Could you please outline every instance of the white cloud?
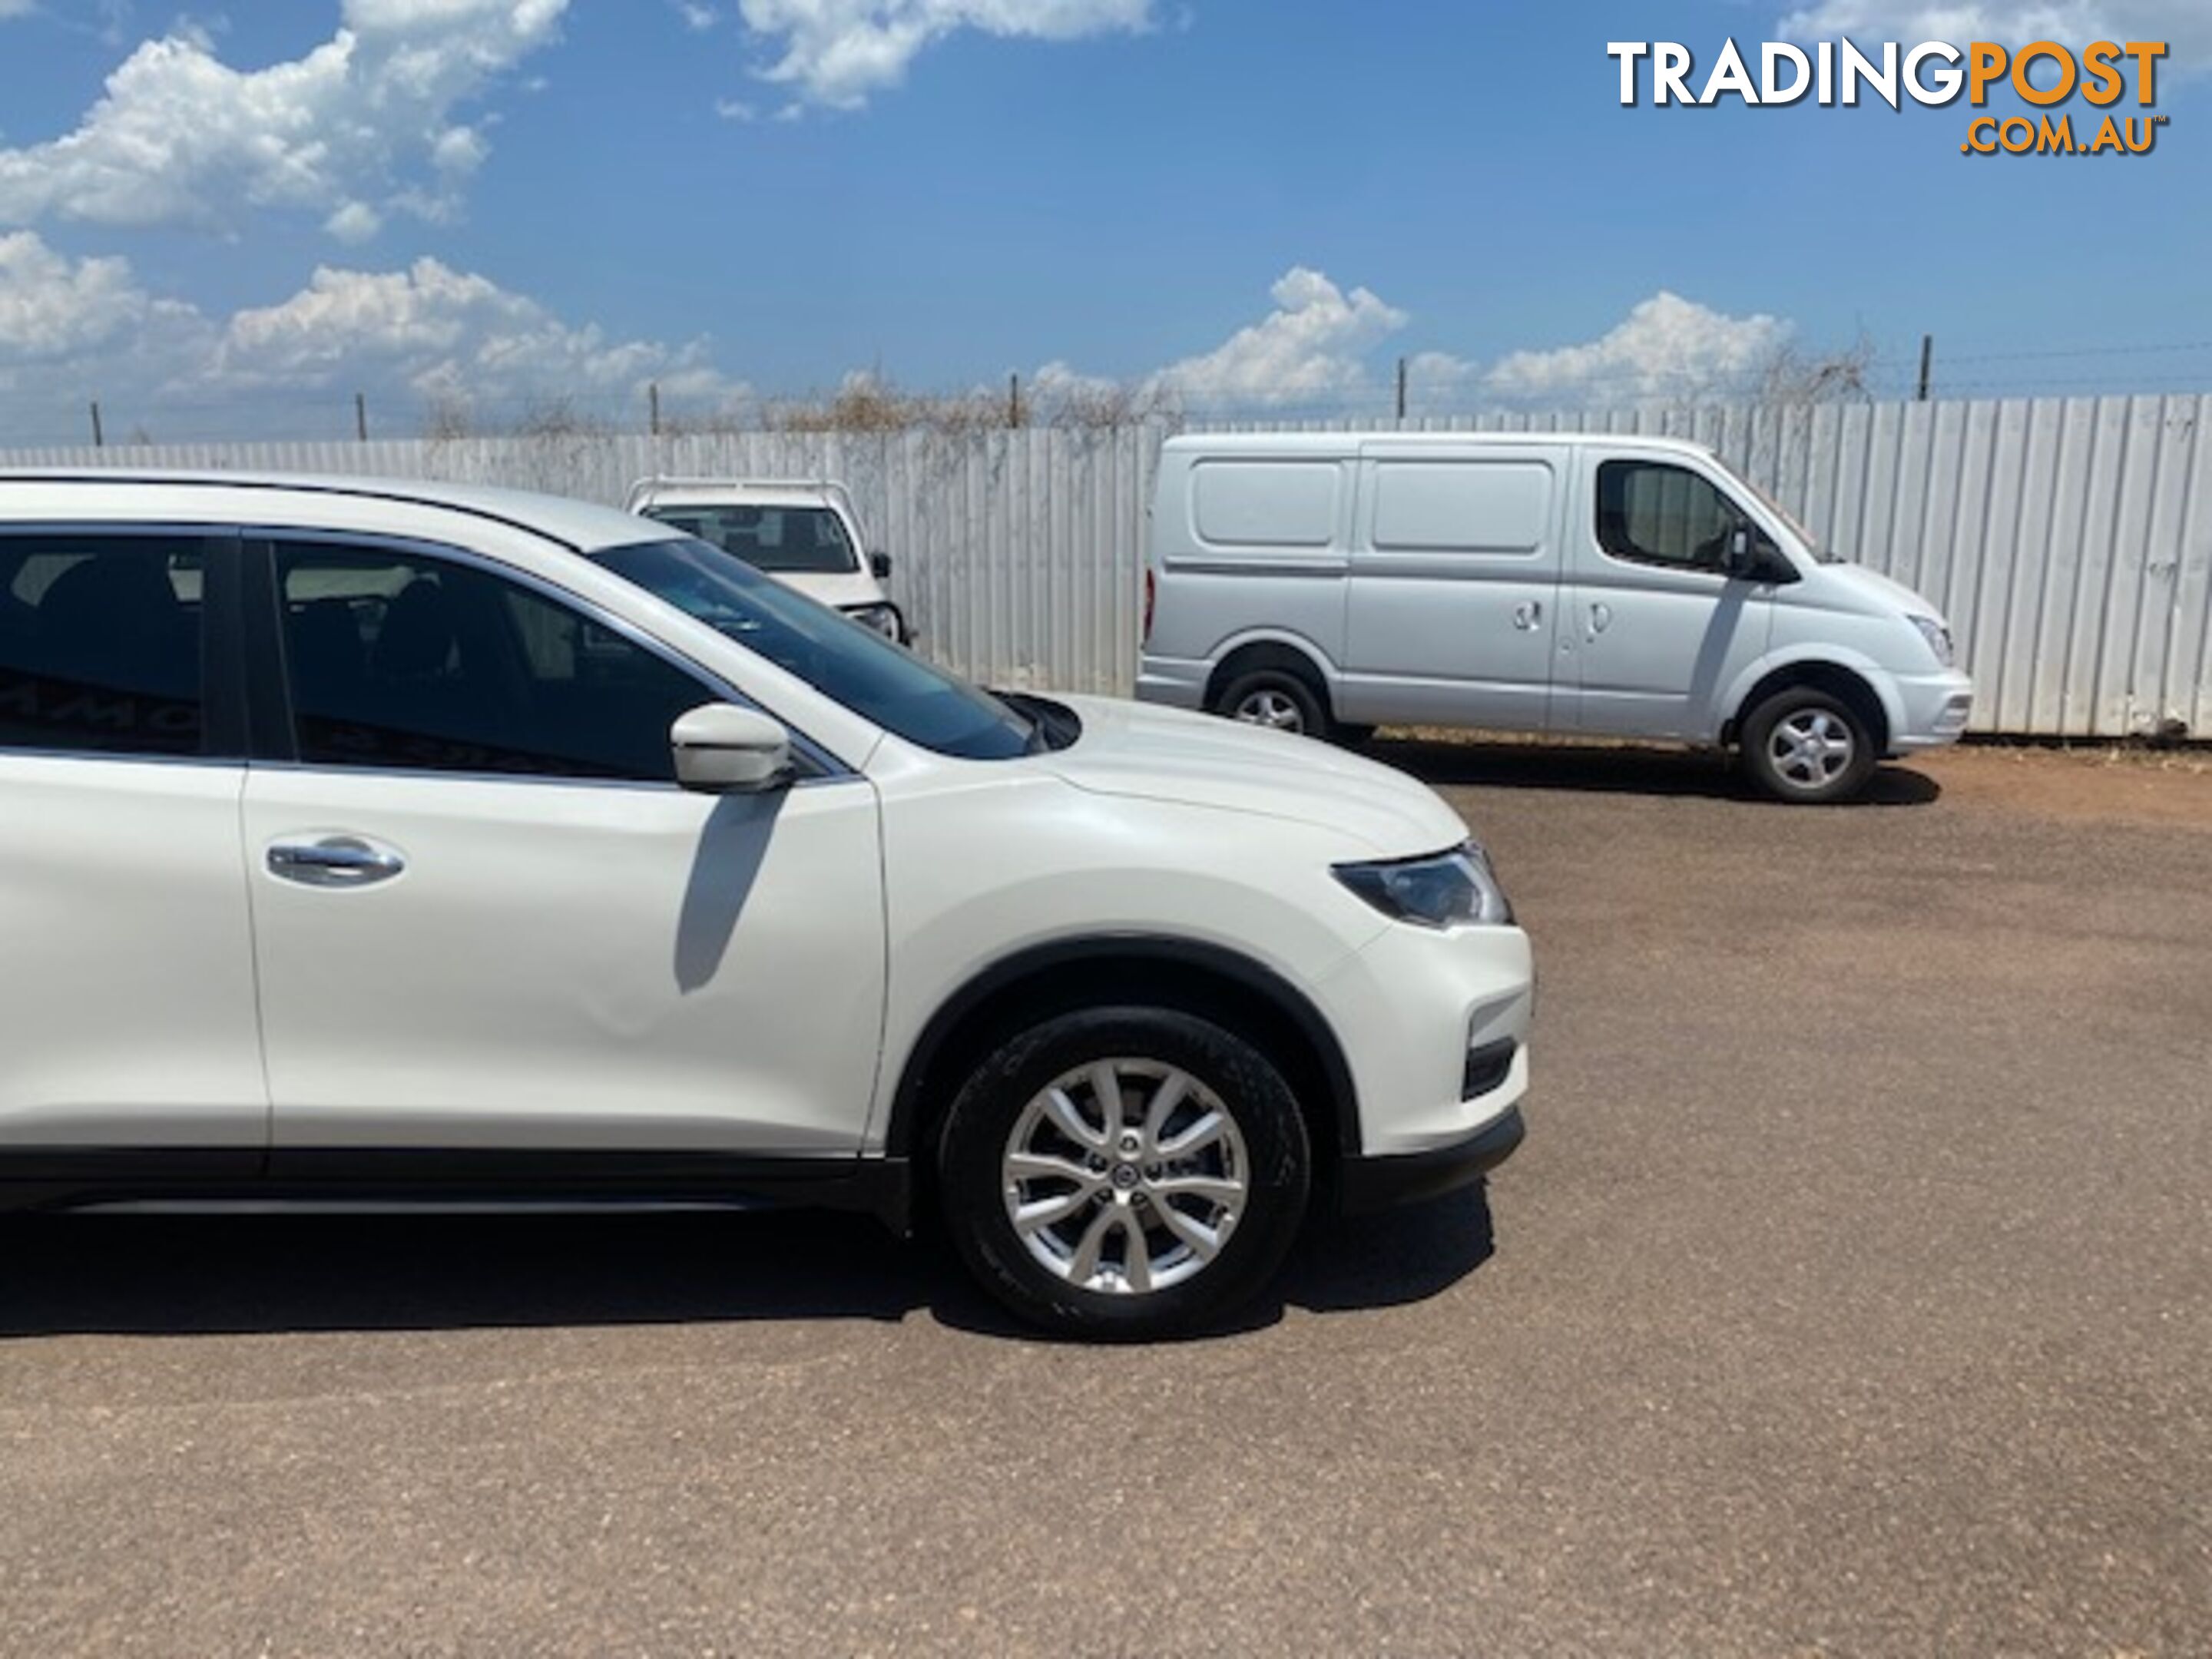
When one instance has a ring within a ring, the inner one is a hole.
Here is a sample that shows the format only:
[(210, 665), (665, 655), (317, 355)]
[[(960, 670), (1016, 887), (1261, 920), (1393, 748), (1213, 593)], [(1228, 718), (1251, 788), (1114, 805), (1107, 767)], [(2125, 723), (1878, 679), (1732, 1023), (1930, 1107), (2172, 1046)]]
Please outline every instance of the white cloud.
[(1408, 317), (1363, 287), (1346, 293), (1319, 271), (1297, 266), (1279, 280), (1271, 292), (1277, 309), (1211, 352), (1176, 362), (1152, 380), (1189, 404), (1282, 405), (1342, 399), (1367, 391), (1370, 382), (1365, 357), (1376, 345), (1405, 326)]
[(305, 289), (279, 304), (213, 319), (190, 305), (148, 294), (123, 258), (70, 259), (25, 231), (0, 236), (0, 436), (29, 441), (70, 432), (87, 397), (103, 396), (116, 422), (245, 437), (297, 429), (302, 408), (348, 408), (352, 392), (363, 392), (381, 418), (411, 431), (428, 403), (450, 400), (472, 407), (490, 425), (511, 418), (527, 404), (571, 400), (582, 410), (616, 416), (642, 409), (646, 385), (657, 382), (672, 404), (724, 408), (746, 393), (717, 368), (705, 344), (616, 338), (593, 325), (571, 325), (534, 300), (428, 258), (387, 273), (321, 268)]
[(359, 237), (369, 215), (393, 207), (434, 217), (453, 211), (459, 184), (483, 161), (487, 148), (478, 131), (450, 118), (523, 58), (555, 39), (568, 0), (343, 0), (341, 28), (303, 57), (246, 72), (221, 63), (207, 34), (185, 23), (141, 46), (108, 77), (104, 94), (72, 132), (45, 143), (0, 150), (0, 224), (57, 220), (124, 226), (182, 225), (217, 231), (234, 229), (247, 208), (321, 212), (333, 235)]
[(1744, 394), (1789, 338), (1790, 325), (1770, 315), (1729, 316), (1663, 290), (1634, 307), (1622, 322), (1595, 341), (1549, 350), (1516, 351), (1500, 361), (1481, 377), (1481, 386), (1495, 400), (1559, 407), (1600, 404), (1624, 405)]
[(1859, 41), (1893, 40), (1906, 45), (1936, 40), (1963, 47), (1970, 40), (1993, 40), (2016, 46), (2046, 38), (2079, 47), (2100, 40), (2166, 41), (2172, 55), (2166, 62), (2177, 67), (2202, 67), (2212, 61), (2212, 6), (2204, 0), (1815, 0), (1789, 13), (1779, 26), (1785, 35), (1798, 39), (1832, 39), (1848, 33)]
[(688, 28), (695, 32), (708, 32), (715, 27), (720, 18), (712, 5), (699, 3), (699, 0), (676, 0), (676, 8)]
[(1139, 32), (1151, 27), (1152, 0), (738, 0), (738, 12), (750, 33), (774, 43), (780, 56), (761, 73), (765, 80), (795, 87), (805, 100), (839, 108), (858, 108), (873, 94), (901, 84), (913, 59), (928, 46), (959, 31), (972, 30), (996, 37), (1066, 41), (1106, 33)]
[(35, 9), (35, 0), (0, 0), (0, 22), (27, 15)]

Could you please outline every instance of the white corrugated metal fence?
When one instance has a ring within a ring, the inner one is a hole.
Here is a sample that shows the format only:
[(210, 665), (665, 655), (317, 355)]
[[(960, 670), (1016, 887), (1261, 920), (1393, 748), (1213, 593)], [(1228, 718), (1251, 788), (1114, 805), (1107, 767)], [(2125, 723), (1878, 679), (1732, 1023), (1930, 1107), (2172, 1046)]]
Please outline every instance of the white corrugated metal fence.
[[(2212, 449), (2203, 433), (2212, 398), (2148, 397), (1486, 416), (1407, 424), (1407, 429), (1620, 430), (1668, 433), (1705, 441), (1770, 489), (1825, 543), (1925, 593), (1950, 616), (1979, 689), (1977, 729), (2020, 735), (2118, 737), (2177, 719), (2199, 735), (2212, 730)], [(1133, 671), (1146, 515), (1161, 427), (1101, 430), (600, 436), (40, 450), (0, 455), (0, 465), (197, 467), (362, 473), (501, 483), (619, 503), (631, 481), (645, 474), (840, 478), (850, 486), (872, 541), (896, 558), (893, 588), (933, 656), (986, 681), (1126, 692)]]

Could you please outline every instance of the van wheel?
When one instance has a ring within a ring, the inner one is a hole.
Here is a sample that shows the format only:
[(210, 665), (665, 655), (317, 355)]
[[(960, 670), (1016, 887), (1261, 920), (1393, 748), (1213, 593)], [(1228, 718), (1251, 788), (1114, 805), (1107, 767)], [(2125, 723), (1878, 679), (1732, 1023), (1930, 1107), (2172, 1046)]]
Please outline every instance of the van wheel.
[(1213, 712), (1238, 721), (1319, 738), (1328, 737), (1330, 725), (1321, 692), (1307, 678), (1291, 669), (1267, 666), (1241, 674), (1228, 684), (1216, 701)]
[(1871, 776), (1879, 759), (1867, 721), (1842, 699), (1815, 687), (1784, 688), (1758, 706), (1744, 723), (1741, 757), (1747, 773), (1760, 787), (1778, 799), (1796, 804), (1829, 804), (1858, 794)]
[(1121, 1006), (1061, 1014), (1015, 1036), (975, 1066), (952, 1103), (939, 1151), (943, 1218), (966, 1266), (986, 1291), (1022, 1319), (1067, 1334), (1144, 1340), (1208, 1324), (1250, 1298), (1272, 1278), (1301, 1224), (1309, 1197), (1310, 1157), (1303, 1121), (1291, 1090), (1255, 1047), (1211, 1021), (1169, 1009)]

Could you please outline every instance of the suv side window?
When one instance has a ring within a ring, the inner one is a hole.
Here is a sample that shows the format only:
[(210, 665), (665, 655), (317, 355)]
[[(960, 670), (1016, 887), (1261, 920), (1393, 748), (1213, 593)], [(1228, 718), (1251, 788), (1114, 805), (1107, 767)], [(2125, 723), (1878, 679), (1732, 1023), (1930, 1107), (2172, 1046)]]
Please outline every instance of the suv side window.
[(0, 747), (55, 752), (92, 752), (158, 757), (197, 756), (206, 752), (202, 604), (205, 544), (195, 537), (29, 533), (0, 537)]
[(719, 696), (662, 658), (525, 585), (474, 567), (410, 551), (281, 542), (276, 549), (286, 665), (299, 759), (310, 764), (672, 783), (670, 728), (678, 715)]
[(1679, 465), (1633, 460), (1607, 460), (1598, 468), (1595, 528), (1601, 548), (1615, 558), (1673, 568), (1721, 572), (1731, 531), (1747, 521), (1739, 508), (1703, 476)]

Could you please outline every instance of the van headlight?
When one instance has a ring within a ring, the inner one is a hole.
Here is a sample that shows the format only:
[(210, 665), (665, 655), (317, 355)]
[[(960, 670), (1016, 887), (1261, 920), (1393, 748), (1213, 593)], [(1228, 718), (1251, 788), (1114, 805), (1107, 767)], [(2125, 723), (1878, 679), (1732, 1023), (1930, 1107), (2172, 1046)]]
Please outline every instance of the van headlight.
[(902, 642), (904, 632), (902, 617), (896, 607), (889, 604), (871, 604), (845, 609), (844, 614), (853, 620), (895, 641)]
[(1942, 621), (1931, 616), (1911, 615), (1906, 618), (1923, 636), (1940, 665), (1948, 668), (1955, 665), (1955, 647), (1951, 631)]
[(1513, 911), (1482, 848), (1472, 842), (1444, 853), (1403, 860), (1333, 866), (1334, 875), (1348, 889), (1390, 918), (1438, 929), (1465, 926), (1504, 926), (1513, 922)]

